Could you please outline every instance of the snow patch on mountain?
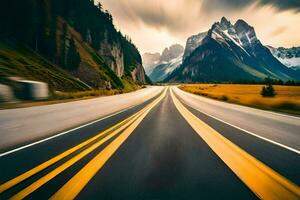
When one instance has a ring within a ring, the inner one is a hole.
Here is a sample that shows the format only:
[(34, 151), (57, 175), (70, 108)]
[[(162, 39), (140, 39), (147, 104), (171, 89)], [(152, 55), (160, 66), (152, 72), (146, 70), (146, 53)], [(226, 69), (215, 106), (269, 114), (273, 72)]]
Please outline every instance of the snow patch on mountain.
[(183, 55), (184, 53), (182, 52), (178, 57), (174, 58), (168, 62), (163, 62), (156, 66), (149, 76), (152, 81), (155, 82), (163, 81), (166, 78), (176, 69), (182, 64)]
[(152, 72), (155, 66), (159, 63), (161, 55), (159, 54), (161, 53), (144, 53), (142, 56), (143, 65), (146, 73), (148, 75)]
[(184, 52), (184, 47), (178, 44), (174, 44), (169, 47), (164, 49), (162, 53), (163, 54), (155, 54), (145, 53), (143, 56), (144, 65), (146, 65), (146, 72), (152, 81), (156, 82), (161, 81), (165, 78), (177, 68), (182, 64), (182, 60)]
[(248, 25), (244, 20), (238, 20), (234, 25), (228, 20), (224, 17), (219, 22), (214, 23), (212, 27), (209, 31), (200, 33), (196, 35), (189, 37), (186, 43), (185, 53), (184, 54), (183, 59), (185, 59), (197, 48), (201, 45), (203, 40), (208, 36), (220, 43), (224, 43), (228, 46), (230, 46), (229, 42), (232, 42), (249, 56), (254, 53), (251, 48), (259, 42), (256, 36), (255, 31), (253, 27)]
[[(189, 82), (206, 81), (230, 81), (253, 80), (263, 80), (264, 78), (269, 76), (276, 79), (287, 80), (298, 80), (299, 77), (295, 71), (288, 68), (274, 57), (270, 51), (259, 40), (253, 27), (251, 26), (243, 20), (238, 20), (233, 24), (224, 17), (219, 22), (215, 22), (207, 32), (203, 32), (189, 37), (187, 41), (182, 65), (165, 79), (165, 81), (185, 81)], [(298, 59), (288, 57), (290, 63), (298, 62)], [(281, 61), (286, 60), (286, 57), (282, 57)], [(158, 67), (162, 70), (164, 66)]]
[(290, 68), (295, 69), (300, 69), (300, 47), (286, 48), (281, 47), (279, 48), (275, 48), (271, 46), (267, 46), (268, 49), (270, 50), (274, 57), (278, 59), (281, 63)]
[(183, 57), (183, 59), (187, 58), (195, 49), (201, 45), (202, 40), (206, 37), (208, 32), (203, 32), (201, 33), (200, 33), (196, 35), (194, 35), (188, 38), (186, 44), (185, 51)]
[(182, 64), (183, 53), (182, 53), (176, 58), (172, 59), (169, 63), (169, 67), (167, 68), (166, 68), (165, 72), (166, 74), (170, 74), (172, 72)]

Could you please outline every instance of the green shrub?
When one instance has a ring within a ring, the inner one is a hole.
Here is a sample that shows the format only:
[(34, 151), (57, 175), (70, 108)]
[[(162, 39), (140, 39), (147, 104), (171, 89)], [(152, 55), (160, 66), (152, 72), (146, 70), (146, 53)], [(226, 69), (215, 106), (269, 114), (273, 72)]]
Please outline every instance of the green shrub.
[(220, 100), (224, 101), (228, 101), (229, 99), (226, 95), (222, 95), (224, 96), (221, 96)]
[(300, 106), (295, 103), (291, 102), (282, 102), (278, 104), (274, 106), (274, 107), (278, 109), (289, 110), (300, 110)]
[(263, 86), (261, 93), (262, 96), (265, 97), (275, 97), (276, 95), (276, 94), (275, 90), (271, 84), (270, 84), (266, 86)]

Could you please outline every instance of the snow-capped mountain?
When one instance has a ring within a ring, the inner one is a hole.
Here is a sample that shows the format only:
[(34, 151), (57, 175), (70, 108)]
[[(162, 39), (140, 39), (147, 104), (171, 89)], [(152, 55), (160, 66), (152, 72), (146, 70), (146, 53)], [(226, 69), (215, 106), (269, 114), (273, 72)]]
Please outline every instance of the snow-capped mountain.
[[(179, 67), (182, 62), (182, 59), (184, 51), (184, 47), (178, 44), (174, 44), (174, 45), (164, 49), (161, 55), (152, 60), (152, 65), (150, 65), (146, 68), (146, 72), (152, 81), (156, 82), (161, 81), (164, 79), (177, 68)], [(151, 55), (149, 53), (143, 55), (143, 60), (148, 60), (147, 55)]]
[(160, 62), (160, 53), (144, 53), (142, 56), (143, 65), (145, 69), (146, 74), (149, 75), (152, 71), (155, 66)]
[(300, 47), (284, 48), (283, 47), (275, 48), (271, 46), (267, 46), (273, 55), (275, 57), (283, 64), (290, 68), (298, 70), (300, 70)]
[(242, 20), (238, 20), (234, 25), (224, 17), (218, 22), (214, 23), (211, 28), (207, 33), (201, 33), (195, 36), (190, 37), (187, 41), (183, 64), (169, 76), (166, 81), (196, 82), (201, 81), (218, 81), (229, 82), (252, 81), (257, 81), (269, 76), (276, 79), (289, 80), (298, 80), (300, 77), (295, 74), (294, 71), (288, 68), (281, 63), (273, 56), (268, 48), (262, 45), (256, 35), (254, 28)]
[(150, 79), (154, 82), (158, 82), (162, 81), (166, 78), (176, 69), (182, 64), (183, 52), (177, 57), (167, 62), (165, 61), (156, 66), (155, 67), (149, 76)]
[(181, 55), (184, 50), (184, 47), (178, 44), (173, 44), (175, 45), (171, 45), (169, 48), (165, 48), (160, 58), (160, 63), (169, 62), (176, 58), (177, 58)]
[(196, 35), (194, 35), (188, 38), (186, 44), (185, 51), (183, 57), (183, 59), (187, 58), (196, 48), (200, 46), (203, 39), (207, 36), (207, 32), (202, 32), (204, 33), (200, 33)]

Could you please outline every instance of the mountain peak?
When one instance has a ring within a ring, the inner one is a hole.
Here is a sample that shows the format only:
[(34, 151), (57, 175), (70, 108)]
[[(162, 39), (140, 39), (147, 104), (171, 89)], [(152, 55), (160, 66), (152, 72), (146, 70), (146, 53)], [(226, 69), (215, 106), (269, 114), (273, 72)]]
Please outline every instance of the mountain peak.
[(240, 39), (243, 44), (243, 46), (252, 46), (252, 44), (257, 42), (258, 41), (254, 28), (248, 24), (248, 23), (241, 19), (239, 19), (234, 25), (234, 27)]
[(183, 53), (184, 49), (184, 47), (178, 44), (174, 44), (167, 48), (165, 48), (161, 56), (160, 61), (161, 62), (168, 62), (173, 59), (178, 57), (179, 55)]
[[(269, 76), (273, 78), (285, 80), (299, 80), (299, 77), (294, 70), (288, 68), (278, 61), (271, 53), (257, 38), (254, 28), (243, 20), (238, 20), (234, 25), (230, 23), (231, 22), (224, 17), (219, 22), (215, 22), (209, 31), (188, 38), (182, 65), (164, 80), (172, 82), (176, 81), (189, 82), (208, 82), (212, 81), (231, 82), (239, 81), (243, 80), (260, 81)], [(289, 61), (295, 61), (297, 53), (293, 48), (292, 50), (293, 54), (289, 52), (281, 53), (285, 60), (290, 57)]]
[(220, 23), (223, 27), (230, 28), (228, 27), (232, 26), (231, 22), (225, 17), (222, 17)]
[(248, 23), (241, 19), (239, 19), (234, 25), (235, 29), (239, 32), (243, 31), (252, 30), (254, 31), (254, 28), (248, 24)]

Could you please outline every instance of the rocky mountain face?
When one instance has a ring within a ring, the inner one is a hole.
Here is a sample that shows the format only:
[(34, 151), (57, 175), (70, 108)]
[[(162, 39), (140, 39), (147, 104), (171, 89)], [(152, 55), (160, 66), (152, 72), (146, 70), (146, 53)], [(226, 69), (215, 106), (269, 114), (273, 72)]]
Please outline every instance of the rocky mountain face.
[(143, 64), (145, 68), (146, 74), (148, 74), (149, 75), (152, 71), (155, 66), (159, 63), (160, 59), (160, 53), (144, 53), (142, 56)]
[(166, 78), (176, 69), (182, 64), (183, 52), (177, 57), (172, 59), (167, 62), (168, 61), (165, 61), (155, 66), (155, 67), (149, 76), (152, 81), (155, 82), (161, 82)]
[[(31, 0), (26, 0), (16, 3), (6, 0), (0, 3), (0, 24), (1, 28), (0, 33), (0, 43), (7, 47), (15, 48), (15, 51), (25, 47), (41, 56), (53, 65), (57, 66), (76, 79), (94, 89), (111, 87), (112, 88), (121, 89), (125, 87), (129, 84), (143, 84), (147, 79), (142, 64), (142, 59), (136, 47), (127, 36), (125, 36), (114, 27), (112, 17), (108, 11), (105, 11), (100, 3), (96, 6), (92, 0), (71, 1), (51, 0), (47, 1)], [(54, 89), (58, 89), (53, 82), (60, 82), (54, 74), (47, 74), (47, 79), (42, 76), (35, 76), (33, 69), (26, 68), (26, 72), (18, 70), (15, 72), (3, 68), (2, 72), (4, 76), (20, 76), (26, 78), (30, 78), (46, 80), (53, 85)]]
[(272, 54), (268, 48), (262, 45), (256, 35), (254, 28), (242, 20), (238, 20), (234, 25), (224, 17), (219, 22), (214, 23), (209, 31), (191, 37), (187, 40), (187, 44), (185, 50), (184, 60), (181, 66), (165, 79), (166, 81), (185, 82), (234, 82), (255, 81), (259, 81), (269, 76), (276, 79), (287, 80), (299, 80), (300, 78), (294, 71), (288, 68), (277, 60)]
[(207, 32), (202, 32), (204, 33), (200, 33), (196, 35), (194, 35), (188, 38), (187, 40), (184, 54), (183, 59), (187, 58), (196, 48), (200, 46), (203, 39), (207, 36)]
[(275, 58), (276, 58), (283, 64), (292, 69), (296, 70), (300, 70), (300, 47), (284, 48), (283, 47), (275, 48), (271, 46), (267, 46)]
[(178, 44), (175, 44), (169, 47), (170, 48), (165, 48), (160, 58), (160, 63), (168, 62), (180, 56), (184, 50), (184, 46), (183, 48), (182, 46)]
[(182, 59), (184, 51), (184, 47), (178, 44), (174, 44), (174, 45), (164, 49), (161, 55), (158, 53), (154, 54), (146, 53), (143, 56), (144, 63), (146, 60), (149, 64), (146, 68), (146, 72), (149, 76), (150, 79), (155, 82), (158, 82), (163, 80), (178, 67), (179, 67), (182, 62)]

